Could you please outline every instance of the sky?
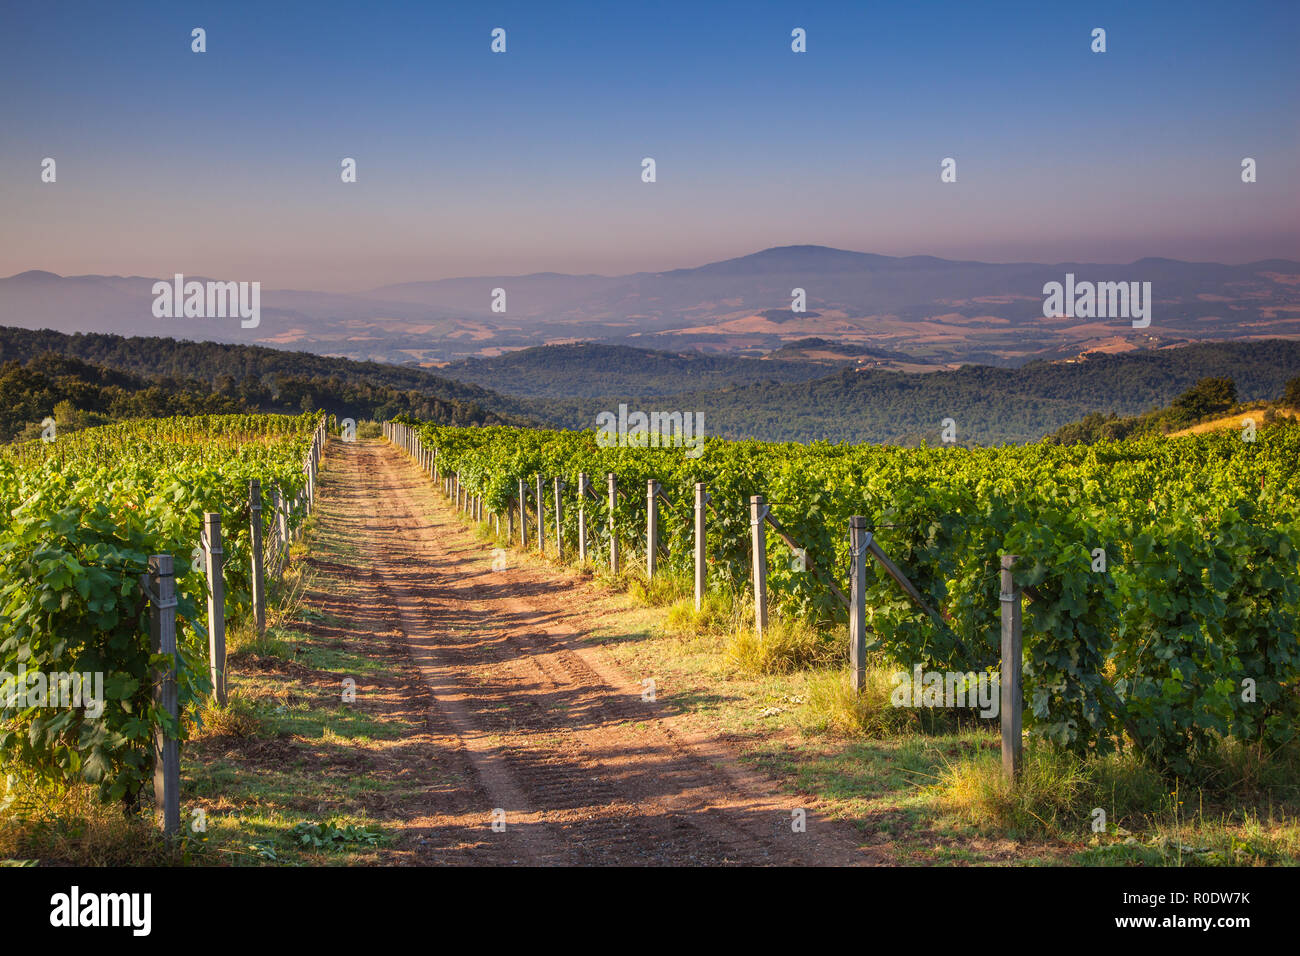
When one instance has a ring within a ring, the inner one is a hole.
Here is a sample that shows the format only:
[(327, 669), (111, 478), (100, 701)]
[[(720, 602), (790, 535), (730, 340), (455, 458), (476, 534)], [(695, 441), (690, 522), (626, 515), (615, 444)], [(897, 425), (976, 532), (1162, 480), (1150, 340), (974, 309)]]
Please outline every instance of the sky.
[[(1126, 262), (1149, 255), (1237, 263), (1272, 257), (1300, 258), (1300, 2), (1120, 2), (588, 3), (173, 3), (4, 3), (0, 20), (0, 276), (37, 268), (64, 274), (205, 275), (278, 287), (357, 292), (393, 282), (544, 271), (614, 274), (695, 266), (780, 245), (811, 243), (882, 254), (1006, 261)], [(1258, 182), (1241, 183), (1242, 157), (1256, 159)], [(340, 181), (344, 157), (357, 160), (357, 183)], [(807, 53), (791, 52), (791, 30), (806, 30)], [(940, 163), (955, 158), (957, 182), (940, 182)], [(206, 29), (207, 52), (191, 52), (194, 27)], [(644, 157), (655, 158), (657, 182), (641, 182)], [(40, 181), (45, 157), (55, 158), (57, 182)], [(506, 30), (506, 53), (489, 49), (497, 26)], [(1106, 29), (1106, 53), (1090, 50), (1096, 27)]]

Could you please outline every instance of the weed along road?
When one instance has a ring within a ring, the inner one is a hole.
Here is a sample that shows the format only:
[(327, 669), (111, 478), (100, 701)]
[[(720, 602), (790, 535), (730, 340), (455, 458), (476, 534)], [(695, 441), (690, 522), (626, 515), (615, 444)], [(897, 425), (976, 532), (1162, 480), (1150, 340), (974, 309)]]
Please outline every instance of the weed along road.
[(724, 742), (677, 728), (663, 691), (646, 695), (640, 675), (622, 672), (591, 636), (602, 619), (606, 597), (577, 573), (497, 554), (467, 528), (418, 467), (391, 444), (377, 441), (331, 442), (319, 508), (314, 559), (366, 584), (352, 601), (332, 604), (331, 612), (369, 632), (383, 630), (404, 647), (422, 690), (439, 774), (452, 776), (451, 786), (429, 787), (427, 801), (390, 807), (388, 826), (409, 831), (400, 842), (419, 848), (411, 862), (699, 865), (740, 864), (852, 865), (876, 862), (850, 825), (828, 819), (739, 762)]

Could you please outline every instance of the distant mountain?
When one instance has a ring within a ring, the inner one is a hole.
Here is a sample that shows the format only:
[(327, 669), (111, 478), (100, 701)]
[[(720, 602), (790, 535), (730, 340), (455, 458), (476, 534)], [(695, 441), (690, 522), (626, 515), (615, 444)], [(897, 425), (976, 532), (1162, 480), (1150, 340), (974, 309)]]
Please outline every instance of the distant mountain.
[[(357, 295), (263, 289), (261, 325), (244, 331), (233, 319), (157, 319), (151, 314), (153, 278), (96, 276), (62, 277), (38, 270), (0, 279), (0, 324), (65, 331), (149, 335), (266, 345), (355, 358), (431, 364), (540, 345), (590, 341), (675, 352), (696, 351), (756, 357), (808, 337), (909, 355), (912, 360), (1014, 365), (1035, 358), (1060, 358), (1088, 349), (1122, 350), (1187, 342), (1300, 336), (1300, 262), (1268, 260), (1238, 266), (1149, 258), (1126, 264), (995, 264), (920, 256), (894, 257), (805, 245), (774, 248), (698, 267), (620, 276), (568, 275), (482, 276), (390, 285)], [(1069, 273), (1084, 281), (1150, 281), (1155, 302), (1151, 327), (1135, 331), (1126, 319), (1044, 319), (1042, 286)], [(807, 312), (790, 312), (793, 289), (804, 289)], [(506, 291), (506, 312), (492, 312), (493, 289)], [(252, 282), (256, 276), (220, 277)]]

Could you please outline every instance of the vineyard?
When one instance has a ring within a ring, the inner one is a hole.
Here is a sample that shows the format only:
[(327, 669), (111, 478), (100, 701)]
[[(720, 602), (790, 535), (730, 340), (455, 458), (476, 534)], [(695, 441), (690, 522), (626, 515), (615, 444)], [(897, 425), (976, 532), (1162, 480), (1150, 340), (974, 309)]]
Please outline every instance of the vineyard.
[[(1063, 447), (1044, 444), (980, 449), (777, 444), (708, 440), (698, 459), (675, 447), (599, 447), (595, 433), (439, 426), (406, 421), (436, 470), (500, 520), (519, 512), (519, 494), (554, 546), (556, 508), (532, 490), (540, 476), (548, 493), (561, 478), (560, 544), (574, 556), (581, 522), (595, 530), (588, 558), (607, 561), (612, 526), (619, 546), (644, 555), (647, 545), (647, 481), (658, 481), (665, 506), (656, 515), (661, 570), (688, 576), (693, 562), (695, 484), (703, 482), (708, 492), (707, 587), (744, 595), (751, 579), (751, 496), (762, 495), (781, 529), (765, 525), (769, 591), (778, 611), (838, 629), (847, 617), (841, 594), (849, 575), (849, 518), (862, 515), (874, 540), (937, 613), (927, 615), (880, 566), (868, 566), (867, 625), (874, 652), (898, 668), (969, 672), (997, 668), (1000, 557), (1015, 554), (1014, 579), (1030, 598), (1024, 616), (1024, 716), (1026, 731), (1078, 752), (1110, 752), (1126, 738), (1158, 761), (1183, 770), (1213, 738), (1228, 736), (1274, 748), (1294, 736), (1300, 656), (1300, 512), (1297, 502), (1300, 427), (1269, 425), (1247, 439), (1236, 432)], [(600, 490), (613, 474), (618, 494), (578, 494), (584, 474)], [(806, 552), (794, 561), (790, 541)]]
[[(134, 802), (153, 769), (151, 746), (157, 727), (175, 739), (184, 724), (157, 703), (151, 670), (174, 667), (179, 715), (190, 713), (209, 692), (208, 583), (204, 573), (202, 532), (205, 512), (224, 516), (224, 620), (241, 621), (251, 614), (253, 598), (250, 480), (285, 502), (281, 517), (268, 507), (261, 517), (272, 551), (283, 550), (288, 534), (302, 522), (306, 500), (304, 463), (322, 424), (319, 416), (234, 415), (148, 420), (96, 428), (4, 449), (0, 458), (0, 670), (11, 676), (23, 670), (45, 674), (103, 673), (104, 710), (96, 719), (81, 710), (29, 703), (0, 711), (0, 762), (50, 781), (88, 780), (98, 784), (102, 799)], [(173, 556), (177, 620), (175, 661), (154, 652), (150, 645), (149, 594), (140, 581), (154, 555)]]

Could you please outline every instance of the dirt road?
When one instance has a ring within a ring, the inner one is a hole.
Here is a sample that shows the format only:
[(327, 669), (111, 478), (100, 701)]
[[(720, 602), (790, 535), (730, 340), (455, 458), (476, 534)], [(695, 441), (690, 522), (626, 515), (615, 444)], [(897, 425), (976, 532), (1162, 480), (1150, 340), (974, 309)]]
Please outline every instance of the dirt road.
[(779, 792), (772, 782), (740, 766), (722, 741), (683, 737), (661, 701), (644, 701), (641, 681), (619, 671), (599, 646), (581, 642), (592, 629), (597, 593), (579, 579), (540, 567), (493, 568), (491, 550), (465, 529), (430, 480), (393, 446), (377, 441), (330, 445), (317, 518), (321, 552), (312, 558), (332, 574), (369, 582), (326, 609), (332, 616), (405, 648), (411, 666), (404, 702), (427, 708), (428, 736), (412, 748), (404, 772), (431, 775), (420, 801), (387, 808), (414, 862), (667, 865), (718, 864), (856, 864), (872, 862), (851, 827), (807, 812), (805, 833), (791, 826), (799, 798)]

